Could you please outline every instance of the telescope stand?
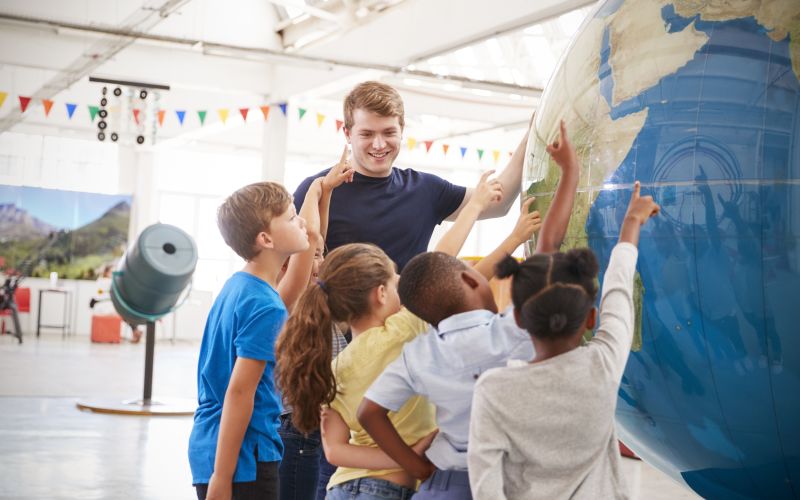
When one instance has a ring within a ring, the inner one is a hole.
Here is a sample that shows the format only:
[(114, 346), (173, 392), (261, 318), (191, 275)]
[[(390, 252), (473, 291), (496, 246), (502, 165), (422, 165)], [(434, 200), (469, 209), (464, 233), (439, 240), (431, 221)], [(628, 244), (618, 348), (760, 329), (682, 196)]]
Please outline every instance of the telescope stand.
[(168, 398), (152, 399), (152, 389), (155, 337), (155, 325), (154, 321), (147, 321), (146, 326), (145, 359), (144, 388), (143, 398), (118, 402), (102, 401), (78, 402), (77, 407), (82, 410), (86, 410), (97, 413), (148, 416), (176, 416), (193, 415), (198, 403), (194, 400), (188, 399)]

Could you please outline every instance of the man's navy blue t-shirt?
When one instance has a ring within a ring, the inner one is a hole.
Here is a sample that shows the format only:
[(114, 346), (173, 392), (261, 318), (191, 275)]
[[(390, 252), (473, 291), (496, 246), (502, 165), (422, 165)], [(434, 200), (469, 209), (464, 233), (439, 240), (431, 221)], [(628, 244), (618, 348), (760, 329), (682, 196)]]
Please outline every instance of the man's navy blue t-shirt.
[[(348, 243), (373, 243), (385, 251), (401, 270), (412, 257), (426, 251), (434, 228), (457, 209), (464, 199), (466, 188), (452, 184), (437, 176), (408, 169), (393, 168), (389, 177), (375, 178), (355, 173), (353, 183), (343, 184), (334, 190), (331, 199), (326, 245), (329, 251)], [(294, 203), (299, 211), (311, 182), (316, 178), (326, 176), (329, 168), (304, 180), (294, 193)]]

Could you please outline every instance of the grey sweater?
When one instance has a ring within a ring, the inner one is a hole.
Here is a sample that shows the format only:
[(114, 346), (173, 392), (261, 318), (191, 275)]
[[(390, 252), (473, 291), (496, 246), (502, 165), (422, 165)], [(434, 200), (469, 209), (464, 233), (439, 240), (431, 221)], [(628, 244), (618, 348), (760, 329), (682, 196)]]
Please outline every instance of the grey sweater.
[(621, 242), (614, 249), (604, 278), (597, 334), (587, 345), (538, 363), (494, 369), (486, 372), (475, 385), (468, 450), (469, 476), (474, 499), (597, 499), (630, 498), (622, 473), (614, 419), (618, 388), (631, 346), (634, 322), (632, 288), (638, 252), (636, 246)]

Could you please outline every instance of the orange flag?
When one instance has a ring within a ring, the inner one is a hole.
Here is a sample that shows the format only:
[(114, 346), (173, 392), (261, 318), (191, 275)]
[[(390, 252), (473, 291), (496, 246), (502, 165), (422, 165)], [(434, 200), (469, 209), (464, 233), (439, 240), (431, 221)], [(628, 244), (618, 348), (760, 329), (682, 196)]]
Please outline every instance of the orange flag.
[(158, 120), (159, 126), (163, 126), (163, 123), (165, 115), (165, 110), (159, 110), (157, 113)]
[(447, 155), (449, 149), (449, 145), (447, 144), (443, 144), (442, 146), (444, 154), (445, 155)]
[(263, 118), (265, 122), (268, 118), (270, 109), (270, 106), (266, 105), (262, 106), (260, 106), (260, 109), (263, 115)]
[(44, 99), (42, 101), (46, 117), (48, 117), (51, 109), (54, 103), (52, 100)]
[(240, 108), (239, 111), (242, 116), (244, 121), (246, 122), (247, 118), (247, 115), (249, 111), (249, 108)]
[(224, 125), (228, 117), (229, 111), (228, 109), (218, 109), (218, 114), (221, 121), (222, 121)]

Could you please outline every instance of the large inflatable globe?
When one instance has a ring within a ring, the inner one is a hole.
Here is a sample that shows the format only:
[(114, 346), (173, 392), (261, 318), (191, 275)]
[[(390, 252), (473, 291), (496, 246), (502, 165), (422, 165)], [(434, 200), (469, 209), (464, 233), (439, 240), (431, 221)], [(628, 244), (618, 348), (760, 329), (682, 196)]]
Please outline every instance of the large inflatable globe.
[(661, 213), (643, 228), (636, 282), (637, 310), (636, 336), (619, 393), (617, 416), (620, 438), (641, 457), (706, 498), (800, 498), (800, 82), (800, 0), (688, 0), (678, 1), (633, 0), (604, 2), (586, 20), (547, 86), (528, 145), (525, 172), (526, 192), (537, 195), (540, 211), (548, 208), (560, 171), (545, 152), (545, 144), (553, 140), (563, 117), (583, 167), (566, 246), (588, 246), (595, 251), (604, 269), (616, 240), (635, 179), (642, 182), (642, 194), (651, 194), (662, 207)]

